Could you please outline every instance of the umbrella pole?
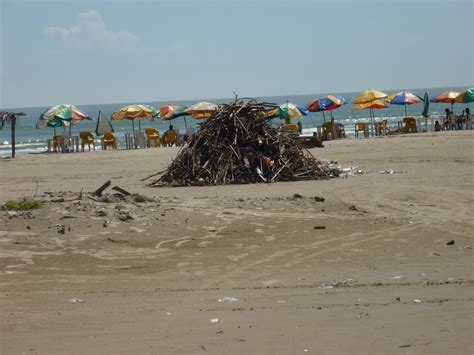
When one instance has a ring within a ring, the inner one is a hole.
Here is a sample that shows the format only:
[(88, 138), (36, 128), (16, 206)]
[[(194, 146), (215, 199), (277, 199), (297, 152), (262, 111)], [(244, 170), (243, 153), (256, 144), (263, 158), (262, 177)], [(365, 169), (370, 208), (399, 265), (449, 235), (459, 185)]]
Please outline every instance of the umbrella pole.
[(374, 137), (375, 136), (374, 127), (375, 116), (373, 108), (369, 109), (371, 110), (371, 123), (372, 137)]
[(139, 122), (139, 131), (141, 131), (141, 120), (137, 121)]
[(406, 103), (404, 104), (405, 108), (405, 117), (407, 117), (407, 104)]
[(14, 158), (15, 158), (16, 143), (16, 115), (13, 115), (11, 118), (11, 157)]
[(136, 139), (135, 136), (135, 131), (134, 120), (132, 117), (132, 138), (134, 143), (132, 144), (134, 144), (134, 148), (137, 149)]
[(182, 117), (184, 118), (185, 128), (187, 132), (187, 124), (186, 117)]
[(325, 117), (324, 111), (322, 111), (322, 112), (324, 123), (326, 122)]
[(55, 126), (53, 127), (54, 131), (54, 136), (56, 136), (56, 127)]

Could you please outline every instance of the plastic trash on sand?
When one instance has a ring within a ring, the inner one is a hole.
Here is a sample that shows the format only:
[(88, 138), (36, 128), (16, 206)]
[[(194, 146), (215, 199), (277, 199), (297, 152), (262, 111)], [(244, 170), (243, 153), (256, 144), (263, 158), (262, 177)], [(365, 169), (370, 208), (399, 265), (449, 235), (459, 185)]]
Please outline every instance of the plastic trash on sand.
[(240, 301), (236, 298), (232, 297), (226, 297), (228, 296), (221, 298), (218, 299), (218, 302), (235, 302)]
[(219, 321), (219, 319), (217, 318), (212, 318), (208, 320), (212, 323), (218, 323)]
[(77, 298), (73, 298), (69, 301), (73, 304), (83, 303), (85, 302), (81, 299)]

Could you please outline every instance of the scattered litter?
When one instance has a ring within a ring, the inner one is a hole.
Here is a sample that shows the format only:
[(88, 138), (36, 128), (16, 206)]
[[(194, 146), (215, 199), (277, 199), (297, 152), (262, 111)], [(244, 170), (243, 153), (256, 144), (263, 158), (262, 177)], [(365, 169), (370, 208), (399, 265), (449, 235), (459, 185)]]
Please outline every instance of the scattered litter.
[(85, 302), (81, 299), (77, 298), (73, 298), (69, 301), (73, 304), (83, 303)]
[(389, 278), (393, 280), (394, 279), (399, 279), (403, 277), (404, 276), (395, 276), (391, 278)]
[(166, 312), (166, 315), (171, 315), (171, 313), (170, 312)]
[(303, 196), (297, 193), (293, 194), (293, 196), (294, 199), (300, 198), (304, 197)]
[(314, 199), (316, 202), (325, 202), (325, 198), (323, 197), (315, 196)]
[(422, 300), (418, 299), (414, 299), (414, 302), (417, 303), (422, 303)]
[(279, 300), (278, 303), (279, 303), (283, 304), (287, 302), (283, 300)]
[(327, 285), (327, 287), (324, 283), (323, 285), (318, 288), (325, 289), (332, 289), (335, 287), (331, 285)]
[(396, 297), (396, 301), (401, 301), (401, 298), (400, 297)]
[(355, 205), (351, 205), (347, 208), (352, 211), (357, 211), (357, 207)]
[(230, 297), (225, 296), (227, 297), (225, 297), (218, 299), (218, 302), (235, 302), (240, 301), (236, 298)]
[(407, 348), (413, 346), (410, 344), (403, 344), (405, 345), (401, 345), (398, 347), (403, 348)]
[(18, 213), (14, 211), (7, 211), (7, 213), (10, 219), (11, 218), (18, 217)]
[(446, 245), (455, 245), (455, 241), (453, 240), (452, 240), (448, 242), (447, 241)]
[(326, 226), (314, 226), (314, 229), (317, 230), (322, 230), (326, 229)]
[(390, 169), (388, 170), (382, 170), (377, 172), (380, 174), (389, 174), (402, 173), (406, 173), (406, 171), (395, 171)]
[(219, 321), (219, 319), (215, 318), (213, 318), (208, 320), (212, 323), (218, 323)]
[(307, 349), (302, 350), (305, 352), (309, 352), (309, 350)]

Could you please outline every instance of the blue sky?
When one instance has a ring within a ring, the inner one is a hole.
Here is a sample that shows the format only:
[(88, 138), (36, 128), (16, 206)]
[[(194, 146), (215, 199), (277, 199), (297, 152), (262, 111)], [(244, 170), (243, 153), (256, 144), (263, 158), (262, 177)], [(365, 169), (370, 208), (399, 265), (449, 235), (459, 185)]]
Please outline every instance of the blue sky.
[(45, 106), (59, 103), (90, 104), (232, 97), (235, 90), (240, 96), (266, 96), (358, 91), (370, 88), (384, 89), (456, 86), (473, 86), (473, 6), (471, 0), (353, 1), (225, 1), (45, 1), (1, 0), (1, 80), (0, 107), (18, 107)]

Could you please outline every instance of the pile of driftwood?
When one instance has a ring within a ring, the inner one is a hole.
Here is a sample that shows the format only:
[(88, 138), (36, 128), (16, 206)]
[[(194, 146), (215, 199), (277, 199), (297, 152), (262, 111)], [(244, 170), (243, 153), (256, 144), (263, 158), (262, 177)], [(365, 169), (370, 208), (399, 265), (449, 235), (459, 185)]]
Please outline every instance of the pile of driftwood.
[(170, 166), (164, 171), (159, 179), (150, 184), (155, 187), (164, 185), (173, 186), (208, 185), (284, 181), (319, 179), (328, 179), (328, 172), (320, 168), (316, 159), (298, 143), (294, 132), (282, 130), (271, 126), (270, 122), (275, 112), (275, 105), (262, 103), (258, 103), (254, 100), (242, 101), (236, 99), (233, 103), (220, 105), (218, 109), (207, 119), (201, 123), (199, 129), (189, 142), (180, 151)]

